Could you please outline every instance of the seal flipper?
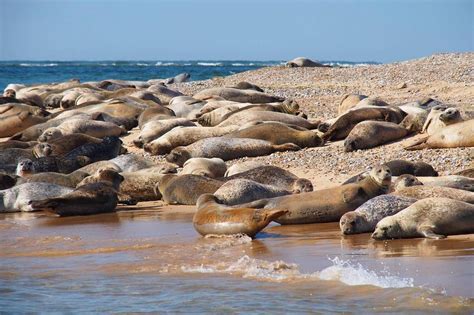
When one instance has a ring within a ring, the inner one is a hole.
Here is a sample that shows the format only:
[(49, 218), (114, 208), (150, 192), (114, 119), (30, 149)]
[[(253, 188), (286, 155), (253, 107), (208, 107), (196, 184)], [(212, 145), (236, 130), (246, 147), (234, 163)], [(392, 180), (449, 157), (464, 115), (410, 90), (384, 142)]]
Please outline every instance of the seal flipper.
[(428, 140), (429, 136), (430, 135), (426, 135), (426, 136), (421, 138), (417, 140), (405, 147), (403, 148), (406, 150), (418, 150), (423, 149), (427, 147), (426, 141)]
[(353, 202), (359, 197), (366, 196), (366, 194), (362, 187), (360, 187), (355, 191), (352, 189), (344, 191), (342, 195), (343, 202), (348, 204)]
[(434, 233), (433, 230), (434, 227), (432, 226), (424, 226), (419, 228), (419, 233), (423, 235), (425, 238), (434, 239), (442, 239), (446, 238), (446, 235), (442, 235)]

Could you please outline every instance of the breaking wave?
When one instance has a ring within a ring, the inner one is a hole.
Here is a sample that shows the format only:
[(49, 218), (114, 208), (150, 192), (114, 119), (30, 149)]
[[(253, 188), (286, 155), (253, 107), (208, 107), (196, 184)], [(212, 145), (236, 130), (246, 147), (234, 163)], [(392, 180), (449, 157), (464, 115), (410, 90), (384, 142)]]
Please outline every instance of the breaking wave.
[(26, 67), (54, 67), (59, 65), (56, 63), (20, 63), (19, 66)]

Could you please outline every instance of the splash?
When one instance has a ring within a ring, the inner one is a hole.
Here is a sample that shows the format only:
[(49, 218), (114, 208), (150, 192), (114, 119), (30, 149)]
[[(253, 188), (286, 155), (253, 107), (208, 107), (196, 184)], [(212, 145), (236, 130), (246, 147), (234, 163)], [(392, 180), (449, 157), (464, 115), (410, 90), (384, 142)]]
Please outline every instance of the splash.
[(326, 268), (319, 272), (319, 278), (323, 280), (337, 280), (348, 285), (371, 285), (383, 288), (397, 288), (414, 287), (414, 282), (413, 278), (402, 278), (388, 274), (388, 271), (384, 271), (382, 276), (373, 271), (365, 269), (361, 264), (354, 264), (348, 261), (344, 261), (337, 257), (334, 258), (329, 260), (335, 265)]

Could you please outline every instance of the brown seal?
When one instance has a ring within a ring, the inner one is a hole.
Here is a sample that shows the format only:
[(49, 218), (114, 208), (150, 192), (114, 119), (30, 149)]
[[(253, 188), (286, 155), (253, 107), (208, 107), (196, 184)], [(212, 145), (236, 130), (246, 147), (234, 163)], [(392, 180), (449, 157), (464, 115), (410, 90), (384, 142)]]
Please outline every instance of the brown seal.
[(98, 138), (102, 138), (108, 136), (119, 136), (125, 133), (125, 129), (116, 125), (112, 123), (99, 121), (76, 119), (71, 119), (62, 123), (57, 127), (52, 127), (45, 130), (38, 139), (38, 140), (42, 142), (46, 142), (60, 137), (65, 135), (77, 133), (82, 133), (94, 137)]
[[(61, 186), (75, 188), (79, 182), (80, 182), (90, 174), (78, 170), (69, 174), (65, 174), (53, 172), (45, 172), (27, 175), (22, 175), (23, 178), (18, 180), (19, 183), (32, 182), (44, 182), (59, 185)], [(24, 174), (24, 171), (21, 173)]]
[(51, 140), (46, 143), (39, 143), (33, 147), (33, 152), (36, 157), (53, 156), (63, 156), (68, 153), (74, 149), (83, 145), (91, 143), (100, 144), (103, 140), (93, 137), (89, 136), (85, 134), (78, 133), (74, 133), (57, 138)]
[(344, 185), (337, 187), (310, 192), (290, 195), (268, 199), (264, 199), (241, 205), (242, 207), (289, 210), (289, 212), (274, 221), (284, 225), (289, 224), (303, 224), (329, 222), (334, 222), (338, 221), (344, 213), (354, 210), (368, 200), (374, 197), (385, 193), (388, 191), (391, 181), (391, 170), (386, 166), (380, 165), (372, 169), (369, 175), (358, 183)]
[(453, 124), (445, 127), (439, 131), (432, 135), (429, 135), (418, 139), (404, 148), (407, 150), (418, 150), (426, 148), (445, 148), (468, 147), (474, 147), (474, 118), (469, 120)]
[(183, 166), (183, 170), (180, 173), (180, 175), (189, 174), (199, 175), (208, 177), (213, 178), (219, 178), (224, 177), (227, 170), (227, 166), (223, 160), (218, 158), (193, 158), (186, 161)]
[(460, 201), (447, 198), (427, 198), (417, 201), (405, 209), (392, 216), (387, 217), (381, 220), (377, 225), (372, 237), (377, 240), (393, 239), (398, 238), (409, 238), (424, 237), (434, 239), (439, 239), (446, 238), (447, 235), (466, 234), (474, 233), (474, 205)]
[(300, 127), (295, 126), (295, 127), (280, 123), (267, 122), (269, 123), (260, 123), (231, 133), (224, 136), (224, 137), (235, 138), (247, 138), (258, 139), (268, 141), (274, 145), (279, 145), (287, 143), (293, 143), (302, 148), (309, 147), (315, 147), (320, 146), (324, 143), (317, 133)]
[(188, 127), (192, 126), (196, 126), (193, 122), (185, 118), (168, 118), (170, 119), (157, 120), (153, 120), (148, 122), (141, 128), (139, 136), (132, 141), (136, 146), (141, 148), (144, 144), (148, 143), (160, 137), (175, 128), (181, 126)]
[(202, 90), (194, 95), (193, 96), (194, 99), (203, 100), (216, 96), (221, 97), (227, 100), (245, 103), (264, 103), (279, 102), (284, 100), (279, 97), (270, 95), (260, 92), (253, 90), (247, 90), (231, 88), (226, 88), (218, 87), (216, 88), (211, 88)]
[(42, 123), (46, 121), (46, 117), (35, 115), (28, 111), (24, 111), (8, 116), (4, 117), (0, 117), (0, 138), (5, 137), (9, 137), (14, 135), (17, 133), (22, 131), (27, 128), (36, 124)]
[(101, 181), (94, 183), (81, 186), (70, 192), (59, 197), (33, 201), (31, 203), (32, 210), (42, 210), (54, 213), (60, 216), (88, 215), (111, 212), (115, 211), (118, 201), (117, 192), (121, 183), (124, 178), (119, 174), (112, 170), (107, 169), (105, 170), (100, 170), (98, 176), (100, 176)]
[(203, 176), (186, 174), (181, 176), (173, 175), (164, 175), (161, 180), (157, 185), (158, 189), (154, 191), (158, 191), (162, 194), (163, 201), (169, 204), (174, 204), (195, 205), (200, 195), (207, 193), (214, 193), (225, 182)]
[(253, 237), (271, 222), (280, 216), (286, 213), (286, 210), (276, 209), (269, 210), (265, 209), (239, 208), (232, 208), (216, 203), (216, 197), (211, 194), (202, 194), (197, 201), (197, 210), (193, 218), (193, 225), (197, 232), (204, 236), (209, 234), (214, 235), (221, 235), (244, 234)]
[(346, 153), (360, 149), (366, 149), (371, 148), (396, 140), (398, 140), (406, 136), (409, 132), (408, 130), (392, 122), (370, 121), (364, 121), (357, 124), (351, 131), (344, 141), (344, 146)]
[(350, 109), (356, 106), (359, 102), (367, 97), (366, 95), (356, 94), (346, 94), (341, 101), (338, 108), (338, 115), (342, 115)]
[(138, 119), (138, 124), (140, 129), (148, 122), (152, 120), (169, 117), (171, 118), (175, 116), (174, 112), (170, 109), (164, 106), (159, 105), (155, 105), (157, 106), (150, 107), (144, 110), (140, 115)]
[(0, 173), (0, 190), (2, 190), (10, 188), (16, 185), (17, 179), (13, 176), (8, 175), (3, 173)]
[(209, 158), (218, 157), (225, 161), (248, 156), (251, 157), (266, 155), (279, 151), (299, 150), (301, 148), (295, 144), (289, 143), (278, 145), (274, 145), (267, 141), (255, 139), (239, 138), (233, 138), (213, 137), (211, 138), (203, 139), (184, 147), (178, 147), (172, 150), (166, 157), (167, 161), (181, 166), (189, 159), (195, 157), (202, 157)]

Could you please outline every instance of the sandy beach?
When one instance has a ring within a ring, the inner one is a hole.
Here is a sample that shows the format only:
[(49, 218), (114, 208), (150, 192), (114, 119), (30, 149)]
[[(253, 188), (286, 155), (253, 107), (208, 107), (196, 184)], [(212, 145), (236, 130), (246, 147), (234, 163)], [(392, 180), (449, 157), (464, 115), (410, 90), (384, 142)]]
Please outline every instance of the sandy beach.
[[(253, 240), (247, 237), (233, 238), (201, 238), (191, 225), (195, 206), (171, 206), (158, 201), (140, 203), (135, 206), (119, 206), (117, 213), (86, 217), (56, 218), (40, 213), (0, 214), (0, 258), (4, 263), (0, 275), (0, 292), (10, 295), (10, 301), (0, 302), (0, 309), (27, 296), (23, 311), (35, 311), (36, 302), (45, 307), (42, 311), (55, 310), (48, 303), (67, 303), (83, 299), (81, 307), (64, 311), (110, 312), (115, 309), (108, 304), (114, 301), (126, 311), (147, 311), (147, 304), (169, 312), (192, 311), (194, 307), (220, 313), (253, 311), (258, 306), (277, 312), (282, 310), (328, 312), (408, 312), (471, 313), (474, 309), (474, 289), (472, 268), (474, 260), (474, 235), (451, 236), (443, 240), (414, 239), (410, 240), (373, 241), (368, 234), (342, 236), (336, 223), (283, 226), (273, 223)], [(390, 64), (361, 66), (349, 68), (303, 68), (269, 67), (210, 80), (173, 84), (169, 86), (189, 96), (207, 87), (231, 86), (241, 81), (248, 81), (261, 87), (269, 94), (295, 99), (310, 119), (328, 119), (337, 116), (337, 107), (346, 93), (359, 93), (380, 98), (391, 104), (400, 104), (429, 97), (461, 109), (463, 117), (474, 118), (474, 53), (450, 53)], [(248, 161), (257, 161), (281, 167), (312, 181), (315, 190), (336, 186), (371, 166), (395, 159), (420, 160), (430, 164), (443, 175), (474, 167), (474, 148), (404, 150), (403, 146), (414, 137), (409, 137), (400, 141), (371, 149), (345, 152), (341, 141), (293, 152), (279, 152), (265, 156), (228, 161), (227, 165)], [(139, 131), (136, 127), (123, 140), (128, 152), (144, 155), (158, 162), (164, 162), (164, 156), (151, 156), (132, 144)], [(98, 288), (108, 283), (117, 290), (105, 293)], [(178, 303), (168, 297), (174, 294), (189, 297)], [(134, 291), (138, 297), (127, 307), (127, 297)], [(101, 303), (88, 304), (87, 298), (94, 297)], [(274, 298), (271, 308), (266, 303), (270, 297)], [(10, 305), (7, 310), (20, 311)], [(230, 293), (225, 298), (219, 292)], [(219, 304), (219, 297), (227, 302)]]

